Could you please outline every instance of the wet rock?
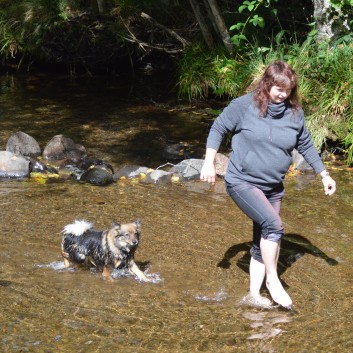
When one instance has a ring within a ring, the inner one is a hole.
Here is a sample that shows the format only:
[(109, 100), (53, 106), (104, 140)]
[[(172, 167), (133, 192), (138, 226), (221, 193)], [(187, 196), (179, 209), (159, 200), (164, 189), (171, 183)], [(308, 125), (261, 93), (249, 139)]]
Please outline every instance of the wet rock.
[(113, 176), (112, 170), (109, 168), (107, 168), (103, 165), (93, 165), (81, 175), (80, 180), (81, 181), (89, 183), (94, 185), (101, 186), (105, 186), (110, 184), (114, 181)]
[(77, 144), (70, 138), (66, 137), (62, 135), (56, 135), (51, 139), (45, 147), (43, 151), (43, 158), (48, 161), (60, 161), (60, 164), (71, 164), (69, 163), (77, 164), (81, 163), (86, 159), (87, 155), (85, 147), (81, 145)]
[(167, 160), (179, 160), (188, 159), (194, 157), (198, 153), (194, 151), (194, 146), (182, 142), (180, 143), (167, 145), (164, 149), (161, 156)]
[(126, 165), (119, 169), (114, 175), (114, 179), (117, 180), (123, 177), (127, 178), (128, 179), (137, 178), (141, 178), (141, 176), (145, 176), (149, 170), (149, 168), (143, 166), (135, 165)]
[(304, 158), (298, 151), (294, 149), (292, 153), (292, 164), (294, 168), (294, 169), (302, 171), (313, 171), (312, 167), (306, 162)]
[(38, 143), (34, 138), (27, 134), (23, 132), (19, 131), (11, 135), (7, 142), (6, 147), (6, 151), (23, 156), (35, 158), (41, 155), (41, 151), (40, 147)]
[(0, 177), (5, 178), (17, 178), (28, 177), (30, 172), (30, 161), (23, 157), (24, 156), (17, 155), (11, 152), (7, 151), (0, 151)]
[(204, 163), (204, 159), (186, 159), (174, 166), (168, 171), (171, 173), (178, 174), (181, 180), (186, 181), (199, 179), (200, 175), (201, 169)]
[(144, 179), (141, 181), (144, 183), (163, 184), (166, 184), (171, 182), (173, 175), (173, 173), (168, 172), (161, 170), (153, 170), (152, 172), (148, 173)]
[(217, 153), (215, 157), (215, 163), (216, 173), (219, 177), (220, 176), (224, 177), (226, 173), (228, 167), (229, 159), (228, 157), (220, 153)]
[(33, 159), (30, 159), (30, 172), (41, 173), (47, 173), (48, 168), (47, 167), (47, 166), (37, 160)]
[(81, 169), (86, 170), (92, 167), (93, 166), (99, 166), (103, 167), (112, 172), (113, 175), (115, 173), (111, 164), (104, 160), (98, 159), (85, 159), (82, 163), (78, 164)]
[(67, 165), (61, 168), (59, 173), (61, 178), (64, 179), (74, 179), (79, 181), (81, 177), (81, 176), (85, 171), (81, 169), (76, 166), (72, 165)]
[(45, 164), (40, 161), (33, 158), (30, 158), (30, 173), (52, 174), (59, 174), (58, 170), (51, 166), (49, 166)]

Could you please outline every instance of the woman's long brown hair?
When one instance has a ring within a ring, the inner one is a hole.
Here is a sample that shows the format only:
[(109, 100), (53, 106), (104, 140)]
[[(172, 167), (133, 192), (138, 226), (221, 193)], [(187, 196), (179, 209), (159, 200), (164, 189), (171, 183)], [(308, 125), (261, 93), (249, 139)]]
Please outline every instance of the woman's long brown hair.
[(298, 95), (298, 79), (297, 75), (293, 69), (284, 61), (280, 60), (275, 61), (268, 66), (265, 71), (255, 88), (255, 96), (254, 98), (260, 110), (261, 116), (265, 116), (267, 111), (268, 105), (270, 101), (270, 97), (269, 93), (273, 85), (274, 86), (278, 86), (285, 89), (291, 89), (291, 93), (287, 99), (293, 111), (297, 111), (300, 107)]

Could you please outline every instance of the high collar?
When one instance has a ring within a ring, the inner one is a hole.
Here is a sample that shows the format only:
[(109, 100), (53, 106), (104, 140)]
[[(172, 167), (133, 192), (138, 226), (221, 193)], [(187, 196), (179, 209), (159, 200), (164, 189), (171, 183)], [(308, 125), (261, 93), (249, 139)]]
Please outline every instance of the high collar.
[(284, 113), (287, 108), (288, 105), (286, 101), (279, 103), (269, 103), (267, 109), (267, 113), (266, 115), (270, 118), (279, 119), (283, 117)]

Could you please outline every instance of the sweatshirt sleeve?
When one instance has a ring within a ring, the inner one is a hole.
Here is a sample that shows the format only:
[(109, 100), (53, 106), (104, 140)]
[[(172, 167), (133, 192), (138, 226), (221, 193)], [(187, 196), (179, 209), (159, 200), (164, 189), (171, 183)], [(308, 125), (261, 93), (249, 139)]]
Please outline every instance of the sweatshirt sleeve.
[(304, 116), (302, 116), (303, 124), (301, 130), (299, 134), (296, 148), (298, 151), (304, 158), (309, 165), (313, 168), (316, 173), (319, 173), (326, 169), (317, 150), (314, 145), (311, 137), (306, 127)]
[(207, 140), (206, 147), (211, 148), (218, 150), (221, 144), (223, 138), (226, 133), (234, 131), (239, 123), (241, 115), (242, 106), (240, 97), (238, 98), (231, 101), (231, 102), (223, 111), (217, 118), (214, 122), (210, 130)]

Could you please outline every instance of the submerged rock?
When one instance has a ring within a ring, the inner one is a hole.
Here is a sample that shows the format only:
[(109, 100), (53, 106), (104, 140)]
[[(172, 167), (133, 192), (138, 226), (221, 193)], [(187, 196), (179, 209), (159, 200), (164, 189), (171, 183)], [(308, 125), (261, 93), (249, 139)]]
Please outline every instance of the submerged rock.
[(166, 145), (162, 153), (162, 157), (167, 160), (182, 160), (186, 158), (198, 157), (200, 155), (200, 151), (196, 149), (193, 145), (189, 145), (188, 143), (181, 142), (179, 143)]
[(142, 179), (142, 183), (162, 184), (166, 184), (171, 182), (173, 175), (173, 173), (168, 172), (161, 170), (153, 170), (152, 172), (148, 173), (144, 179)]
[(114, 175), (114, 180), (118, 180), (124, 177), (124, 178), (128, 179), (137, 178), (144, 178), (145, 176), (151, 169), (148, 168), (143, 166), (135, 165), (125, 165), (117, 171)]

